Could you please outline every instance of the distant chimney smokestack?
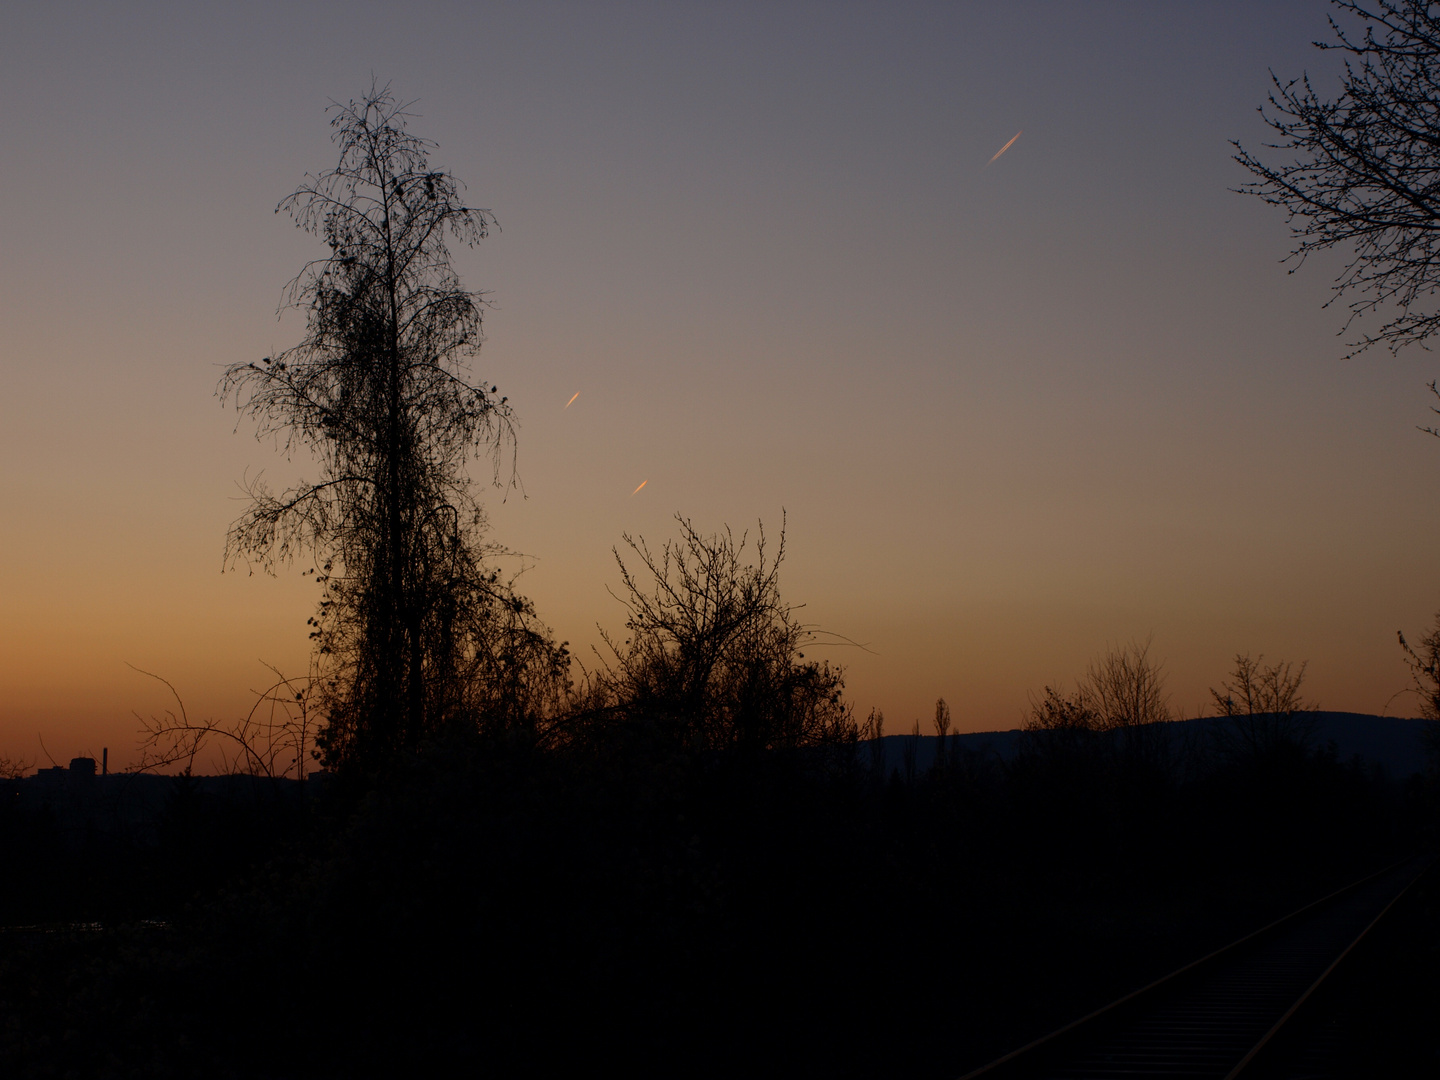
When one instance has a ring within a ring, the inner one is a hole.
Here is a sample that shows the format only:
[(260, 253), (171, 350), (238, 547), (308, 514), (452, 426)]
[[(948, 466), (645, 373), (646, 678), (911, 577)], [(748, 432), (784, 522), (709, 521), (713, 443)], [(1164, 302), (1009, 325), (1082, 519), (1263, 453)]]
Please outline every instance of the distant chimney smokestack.
[(108, 775), (108, 748), (102, 748), (102, 775)]

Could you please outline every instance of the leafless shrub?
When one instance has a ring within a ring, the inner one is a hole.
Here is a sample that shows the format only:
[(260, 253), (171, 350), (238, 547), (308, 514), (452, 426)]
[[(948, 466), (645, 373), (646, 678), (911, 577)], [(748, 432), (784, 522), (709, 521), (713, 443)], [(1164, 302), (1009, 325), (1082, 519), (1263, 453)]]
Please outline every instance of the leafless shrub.
[(1172, 716), (1165, 692), (1162, 666), (1149, 657), (1149, 640), (1110, 650), (1092, 664), (1073, 694), (1068, 696), (1047, 685), (1039, 700), (1033, 700), (1025, 728), (1038, 731), (1105, 732), (1139, 727), (1171, 720)]
[(613, 715), (624, 714), (660, 725), (696, 750), (752, 751), (854, 743), (859, 733), (850, 707), (843, 697), (843, 671), (823, 661), (806, 660), (803, 650), (829, 637), (796, 619), (796, 608), (781, 599), (777, 578), (785, 547), (783, 524), (774, 558), (769, 558), (763, 524), (749, 558), (746, 533), (736, 539), (729, 529), (707, 537), (679, 514), (680, 538), (654, 553), (641, 538), (623, 537), (640, 566), (634, 572), (616, 550), (623, 591), (617, 598), (627, 607), (626, 638), (619, 640), (601, 629), (610, 654), (591, 678), (588, 693), (592, 709), (600, 703)]
[(1035, 732), (1094, 732), (1100, 730), (1100, 724), (1082, 690), (1068, 696), (1047, 685), (1040, 699), (1032, 699), (1031, 708), (1024, 721), (1024, 730)]
[(1222, 750), (1233, 756), (1256, 760), (1266, 759), (1286, 748), (1306, 747), (1313, 732), (1318, 705), (1304, 701), (1299, 691), (1307, 665), (1302, 661), (1297, 669), (1289, 661), (1264, 666), (1262, 654), (1252, 658), (1247, 654), (1237, 654), (1230, 678), (1210, 691), (1217, 714), (1231, 722), (1216, 729)]
[(1081, 688), (1102, 730), (1132, 728), (1169, 721), (1172, 715), (1164, 689), (1163, 665), (1152, 661), (1149, 656), (1150, 644), (1148, 640), (1144, 643), (1132, 642), (1129, 646), (1109, 650), (1101, 659), (1092, 663)]
[(1031, 709), (1024, 723), (1026, 745), (1033, 751), (1090, 763), (1087, 767), (1171, 769), (1178, 763), (1179, 750), (1173, 738), (1159, 726), (1174, 718), (1164, 688), (1163, 666), (1151, 658), (1149, 640), (1111, 648), (1092, 663), (1072, 694), (1066, 694), (1048, 685), (1038, 699), (1032, 698)]

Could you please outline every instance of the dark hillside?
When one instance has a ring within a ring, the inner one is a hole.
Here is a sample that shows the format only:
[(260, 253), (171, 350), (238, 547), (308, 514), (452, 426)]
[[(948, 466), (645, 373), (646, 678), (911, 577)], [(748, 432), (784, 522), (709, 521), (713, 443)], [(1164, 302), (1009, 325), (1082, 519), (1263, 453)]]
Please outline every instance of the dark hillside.
[[(1400, 780), (1425, 771), (1427, 760), (1424, 733), (1430, 721), (1417, 718), (1384, 717), (1367, 714), (1319, 711), (1313, 714), (1316, 722), (1310, 745), (1318, 749), (1334, 744), (1335, 754), (1342, 763), (1359, 756), (1367, 765), (1378, 765), (1390, 778)], [(1008, 762), (1016, 756), (1023, 732), (1019, 728), (1004, 731), (951, 733), (948, 744), (965, 754)], [(938, 747), (938, 736), (887, 735), (883, 737), (885, 769), (904, 771), (908, 749), (913, 740), (916, 769), (923, 773), (933, 767)], [(1207, 717), (1164, 724), (1168, 736), (1179, 747), (1188, 739), (1205, 739), (1220, 721)], [(868, 743), (862, 743), (862, 754), (869, 754)]]

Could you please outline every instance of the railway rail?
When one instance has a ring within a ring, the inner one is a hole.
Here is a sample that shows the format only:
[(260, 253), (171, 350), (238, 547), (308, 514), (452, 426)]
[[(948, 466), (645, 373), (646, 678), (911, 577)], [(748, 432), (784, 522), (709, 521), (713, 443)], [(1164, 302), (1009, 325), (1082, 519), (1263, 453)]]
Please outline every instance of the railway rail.
[(1097, 1080), (1104, 1078), (1181, 1077), (1212, 1080), (1235, 1080), (1335, 967), (1430, 865), (1431, 855), (1404, 859), (1322, 898), (1054, 1032), (965, 1075), (961, 1080)]

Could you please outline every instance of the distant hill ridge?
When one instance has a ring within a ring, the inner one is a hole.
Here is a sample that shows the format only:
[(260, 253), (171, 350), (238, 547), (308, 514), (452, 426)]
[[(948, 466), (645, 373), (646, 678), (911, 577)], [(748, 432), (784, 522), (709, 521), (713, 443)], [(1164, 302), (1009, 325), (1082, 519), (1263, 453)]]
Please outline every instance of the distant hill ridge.
[[(1316, 722), (1311, 742), (1317, 748), (1333, 742), (1340, 761), (1347, 761), (1356, 756), (1379, 765), (1392, 779), (1403, 779), (1426, 768), (1426, 755), (1423, 732), (1433, 722), (1417, 718), (1384, 717), (1367, 714), (1322, 711), (1314, 714)], [(951, 746), (1008, 761), (1016, 755), (1022, 730), (1012, 729), (1003, 731), (950, 733)], [(884, 736), (885, 768), (904, 770), (906, 746), (916, 737), (902, 734)], [(1222, 718), (1203, 717), (1169, 723), (1164, 726), (1177, 736), (1203, 734), (1205, 728), (1227, 722)], [(921, 735), (915, 746), (915, 766), (918, 773), (929, 771), (935, 758), (939, 737)]]

